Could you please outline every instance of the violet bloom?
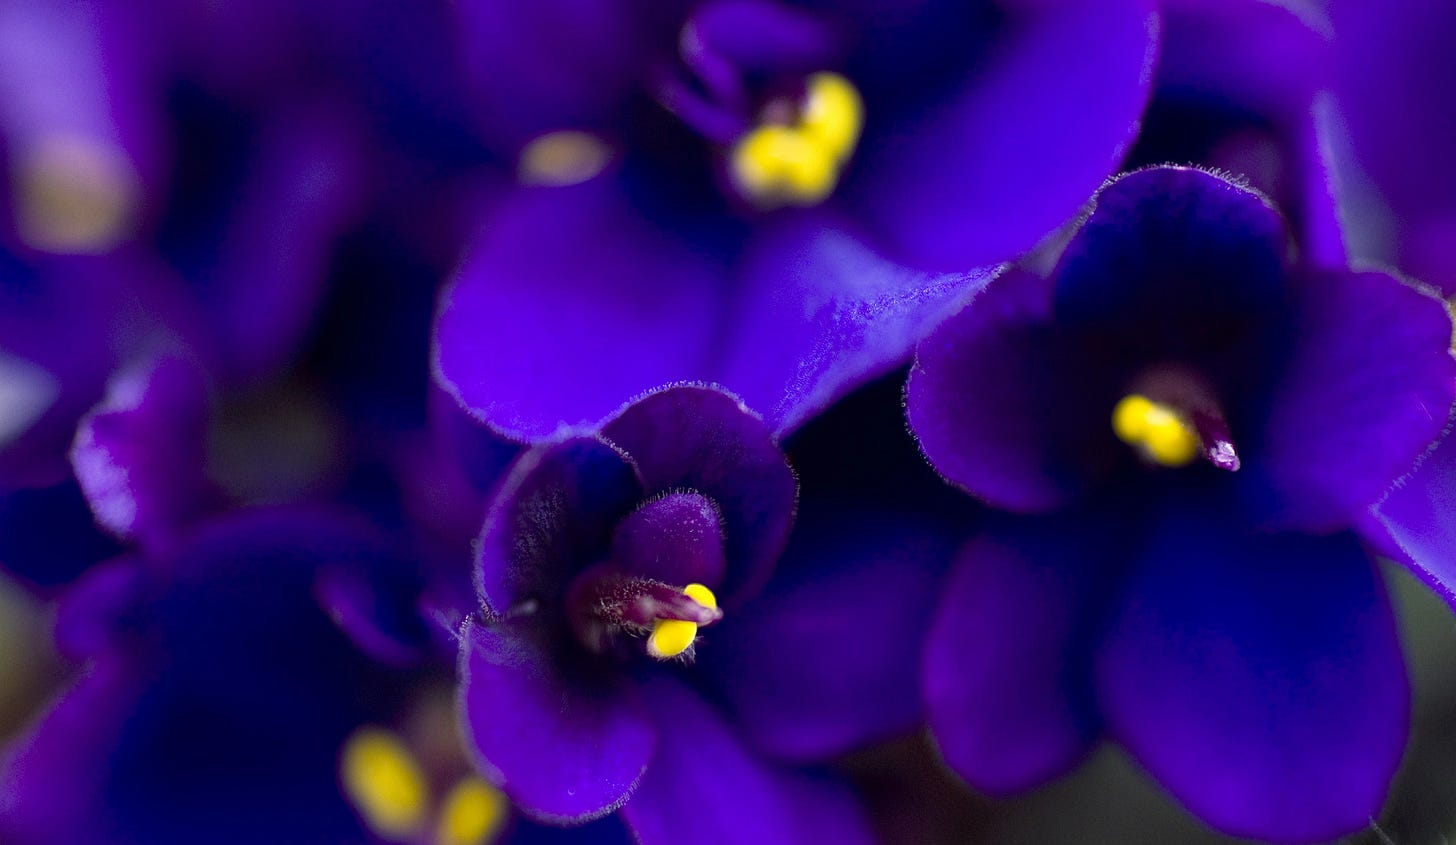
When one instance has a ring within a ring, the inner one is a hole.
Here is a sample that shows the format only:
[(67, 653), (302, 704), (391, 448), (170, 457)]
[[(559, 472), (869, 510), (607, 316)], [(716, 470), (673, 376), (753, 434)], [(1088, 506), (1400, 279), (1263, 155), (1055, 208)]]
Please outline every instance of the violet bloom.
[(494, 498), (479, 541), (476, 579), (485, 616), (461, 629), (461, 716), (483, 772), (531, 817), (562, 823), (581, 822), (619, 809), (641, 843), (680, 841), (868, 841), (860, 811), (841, 784), (770, 763), (749, 749), (700, 688), (686, 664), (696, 649), (713, 649), (713, 623), (732, 616), (763, 587), (788, 536), (796, 495), (795, 478), (765, 425), (734, 399), (712, 388), (678, 387), (656, 392), (626, 407), (595, 434), (573, 435), (535, 447), (518, 461)]
[(1327, 840), (1363, 827), (1377, 814), (1406, 742), (1410, 699), (1394, 618), (1376, 566), (1351, 528), (1442, 431), (1456, 391), (1450, 320), (1440, 299), (1384, 273), (1316, 269), (1293, 262), (1282, 219), (1259, 195), (1199, 170), (1166, 167), (1137, 171), (1108, 185), (1048, 279), (1017, 271), (995, 281), (978, 301), (923, 342), (907, 390), (910, 422), (932, 464), (950, 481), (993, 506), (1036, 516), (1010, 520), (964, 547), (943, 596), (925, 653), (923, 688), (933, 730), (948, 764), (980, 789), (1003, 794), (1036, 785), (1066, 770), (1102, 735), (1117, 741), (1190, 810), (1217, 828), (1239, 835), (1284, 841)]
[(619, 0), (478, 1), (459, 3), (466, 60), (473, 66), (485, 131), (502, 156), (517, 163), (519, 186), (502, 197), (440, 306), (435, 363), (441, 382), (490, 426), (519, 439), (545, 439), (561, 425), (597, 424), (631, 396), (679, 380), (711, 380), (734, 390), (782, 431), (796, 426), (847, 389), (905, 359), (917, 336), (987, 275), (927, 276), (906, 270), (985, 267), (1016, 257), (1069, 218), (1118, 161), (1134, 132), (1146, 92), (1157, 20), (1148, 3), (903, 2), (850, 5), (747, 0), (652, 5)]

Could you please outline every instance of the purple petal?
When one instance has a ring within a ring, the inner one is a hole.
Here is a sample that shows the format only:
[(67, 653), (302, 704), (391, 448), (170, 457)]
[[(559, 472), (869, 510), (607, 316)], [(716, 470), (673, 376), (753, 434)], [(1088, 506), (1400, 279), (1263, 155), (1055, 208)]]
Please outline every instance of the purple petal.
[(674, 680), (658, 676), (644, 688), (660, 732), (659, 746), (641, 786), (621, 812), (642, 845), (668, 845), (685, 841), (710, 845), (750, 842), (772, 845), (808, 842), (869, 843), (873, 841), (861, 809), (846, 786), (825, 778), (775, 767), (751, 755), (726, 724), (695, 692)]
[(617, 528), (613, 543), (612, 558), (627, 571), (640, 576), (679, 586), (697, 582), (716, 590), (725, 572), (724, 546), (720, 515), (714, 501), (698, 493), (678, 492), (650, 500), (624, 520)]
[(428, 651), (433, 630), (422, 614), (419, 604), (421, 593), (420, 576), (404, 561), (392, 559), (336, 561), (321, 568), (314, 589), (321, 605), (333, 620), (365, 654), (382, 663), (395, 666), (407, 666), (420, 660)]
[(834, 505), (801, 515), (777, 575), (763, 594), (703, 633), (696, 660), (703, 678), (729, 706), (732, 720), (753, 747), (783, 760), (822, 760), (883, 740), (910, 733), (921, 720), (919, 701), (907, 692), (918, 685), (918, 654), (935, 604), (940, 578), (956, 546), (944, 527), (922, 517), (899, 517), (880, 511)]
[(1278, 306), (1286, 292), (1289, 246), (1284, 221), (1265, 198), (1222, 178), (1191, 168), (1155, 167), (1121, 177), (1098, 194), (1092, 214), (1069, 243), (1056, 269), (1055, 311), (1059, 320), (1116, 332), (1118, 343), (1172, 357), (1229, 337), (1229, 324), (1244, 325), (1251, 316)]
[(69, 659), (79, 661), (105, 655), (110, 651), (122, 650), (132, 645), (127, 635), (130, 613), (144, 598), (149, 582), (142, 563), (132, 558), (122, 558), (96, 566), (81, 575), (70, 587), (57, 605), (54, 636), (58, 650)]
[(1088, 683), (1091, 632), (1114, 575), (1110, 563), (1111, 532), (1094, 530), (1061, 515), (1009, 523), (964, 546), (944, 588), (925, 647), (922, 686), (930, 728), (946, 763), (975, 788), (993, 795), (1005, 795), (1034, 787), (1064, 773), (1081, 760), (1102, 732)]
[(521, 190), (506, 198), (479, 245), (466, 260), (453, 285), (443, 294), (435, 334), (434, 364), (437, 380), (474, 414), (510, 437), (541, 440), (564, 426), (596, 424), (631, 397), (671, 382), (704, 378), (719, 307), (719, 273), (702, 258), (641, 217), (613, 178), (600, 178), (578, 186)]
[(1377, 571), (1351, 535), (1317, 538), (1291, 534), (1253, 534), (1223, 519), (1215, 504), (1211, 510), (1176, 510), (1163, 520), (1143, 551), (1121, 615), (1115, 619), (1097, 664), (1097, 681), (1110, 732), (1176, 797), (1203, 820), (1232, 835), (1289, 842), (1327, 840), (1365, 828), (1379, 812), (1407, 739), (1410, 695), (1393, 614)]
[(1377, 523), (1389, 533), (1389, 537), (1414, 564), (1413, 570), (1439, 591), (1449, 603), (1456, 607), (1456, 441), (1449, 433), (1409, 478), (1404, 480), (1373, 510)]
[(1026, 272), (1012, 271), (993, 281), (971, 305), (945, 322), (917, 347), (917, 362), (906, 387), (906, 404), (910, 426), (931, 464), (947, 480), (997, 507), (1019, 511), (1045, 511), (1068, 502), (1088, 486), (1097, 473), (1100, 438), (1108, 428), (1102, 404), (1095, 401), (1104, 368), (1091, 365), (1081, 350), (1069, 353), (1050, 324), (1047, 282)]
[(750, 406), (762, 411), (781, 436), (786, 436), (856, 387), (905, 363), (915, 342), (993, 277), (992, 267), (941, 276), (914, 272), (877, 255), (836, 220), (823, 214), (808, 214), (785, 225), (764, 228), (741, 261), (737, 281), (739, 287), (730, 345), (719, 380), (743, 396)]
[(763, 421), (731, 396), (716, 388), (683, 386), (661, 390), (632, 403), (603, 428), (603, 436), (624, 450), (634, 461), (649, 495), (676, 489), (696, 490), (715, 502), (721, 515), (727, 567), (721, 605), (730, 606), (759, 589), (771, 574), (790, 532), (798, 487), (786, 459)]
[(470, 623), (462, 633), (459, 665), (461, 722), (483, 771), (523, 810), (543, 820), (564, 823), (585, 821), (617, 810), (637, 786), (653, 753), (656, 736), (651, 718), (634, 688), (613, 678), (592, 686), (563, 670), (547, 647), (534, 639), (540, 634), (517, 625), (490, 627)]
[(915, 265), (954, 270), (997, 263), (1019, 255), (1073, 216), (1115, 167), (1133, 138), (1149, 91), (1158, 20), (1149, 3), (1138, 0), (1095, 4), (1038, 4), (1035, 12), (1005, 27), (1006, 39), (992, 48), (983, 65), (970, 70), (954, 94), (909, 121), (896, 121), (891, 134), (876, 135), (873, 102), (869, 106), (867, 131), (859, 161), (863, 168), (846, 186), (858, 210), (870, 218), (892, 243), (891, 253)]
[(506, 613), (520, 600), (543, 600), (563, 596), (571, 574), (607, 559), (612, 528), (641, 500), (642, 492), (632, 464), (619, 452), (597, 438), (577, 437), (530, 450), (517, 461), (497, 493), (484, 522), (476, 558), (476, 578), (480, 597), (497, 613)]
[(218, 500), (218, 494), (204, 476), (210, 404), (205, 376), (194, 362), (176, 353), (164, 352), (125, 368), (111, 378), (105, 398), (79, 425), (71, 453), (74, 472), (99, 523), (120, 538), (134, 540), (149, 548), (167, 543)]
[(1256, 472), (1247, 479), (1251, 494), (1273, 500), (1274, 518), (1283, 524), (1318, 531), (1339, 527), (1379, 499), (1444, 430), (1456, 395), (1456, 362), (1451, 353), (1452, 322), (1442, 301), (1381, 272), (1329, 272), (1309, 277), (1300, 293), (1291, 334), (1295, 344), (1273, 397)]

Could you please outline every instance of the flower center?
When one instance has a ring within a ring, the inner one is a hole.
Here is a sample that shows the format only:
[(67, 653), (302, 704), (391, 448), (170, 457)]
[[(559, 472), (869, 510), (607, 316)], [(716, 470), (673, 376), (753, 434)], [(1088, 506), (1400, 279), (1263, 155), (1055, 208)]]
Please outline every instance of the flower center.
[(714, 593), (705, 585), (693, 583), (680, 588), (658, 581), (598, 569), (585, 574), (573, 585), (567, 600), (571, 625), (578, 639), (593, 653), (604, 653), (619, 645), (623, 637), (645, 637), (645, 652), (659, 661), (683, 656), (691, 658), (699, 629), (723, 618)]
[(1183, 467), (1194, 461), (1202, 449), (1202, 442), (1196, 430), (1175, 409), (1139, 394), (1130, 394), (1119, 401), (1113, 412), (1112, 424), (1115, 435), (1154, 463), (1169, 467)]
[(858, 142), (863, 124), (863, 101), (857, 89), (844, 76), (826, 71), (809, 76), (801, 102), (772, 101), (762, 112), (761, 125), (744, 133), (735, 143), (730, 154), (730, 169), (734, 184), (744, 198), (761, 208), (817, 205), (832, 193)]
[(1240, 468), (1240, 459), (1213, 390), (1204, 380), (1185, 368), (1177, 366), (1164, 366), (1147, 371), (1138, 381), (1138, 388), (1118, 401), (1111, 414), (1111, 426), (1116, 437), (1133, 448), (1148, 462), (1162, 467), (1177, 468), (1191, 465), (1201, 456), (1220, 469), (1235, 471)]

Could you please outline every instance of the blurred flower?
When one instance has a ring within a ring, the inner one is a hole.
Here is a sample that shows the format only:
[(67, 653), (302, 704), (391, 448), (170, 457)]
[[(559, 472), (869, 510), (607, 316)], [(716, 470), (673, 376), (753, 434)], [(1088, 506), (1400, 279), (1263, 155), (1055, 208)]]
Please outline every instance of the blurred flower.
[(1393, 617), (1378, 571), (1355, 534), (1366, 512), (1442, 433), (1456, 390), (1450, 319), (1440, 299), (1384, 273), (1324, 269), (1291, 262), (1283, 221), (1261, 196), (1197, 169), (1155, 168), (1127, 175), (1106, 187), (1048, 279), (1017, 271), (995, 281), (977, 302), (923, 341), (907, 390), (909, 420), (927, 456), (949, 481), (998, 508), (1042, 516), (1006, 522), (964, 548), (944, 594), (926, 651), (924, 688), (931, 724), (948, 764), (981, 789), (1001, 794), (1041, 783), (1071, 766), (1104, 731), (1123, 745), (1189, 809), (1225, 832), (1280, 841), (1324, 840), (1361, 828), (1377, 813), (1406, 741), (1409, 694)]
[[(737, 392), (781, 433), (794, 428), (852, 387), (903, 362), (917, 337), (1002, 262), (1014, 258), (1071, 217), (1119, 159), (1134, 133), (1149, 79), (1158, 19), (1146, 3), (901, 2), (869, 6), (741, 0), (666, 5), (608, 0), (517, 3), (478, 0), (459, 4), (462, 33), (486, 135), (503, 155), (518, 161), (518, 186), (501, 197), (440, 307), (435, 352), (438, 378), (478, 417), (509, 436), (538, 441), (565, 425), (596, 424), (632, 395), (680, 380), (714, 380)], [(942, 277), (917, 271), (974, 268), (984, 271)]]

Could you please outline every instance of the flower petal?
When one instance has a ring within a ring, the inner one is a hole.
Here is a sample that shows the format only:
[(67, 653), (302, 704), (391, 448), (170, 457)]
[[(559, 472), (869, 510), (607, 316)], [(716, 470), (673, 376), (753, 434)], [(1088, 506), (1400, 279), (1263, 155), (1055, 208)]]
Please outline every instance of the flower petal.
[(667, 845), (687, 840), (705, 845), (751, 842), (774, 845), (817, 841), (863, 845), (873, 842), (862, 811), (845, 786), (815, 775), (777, 768), (749, 754), (727, 725), (695, 692), (672, 679), (657, 675), (644, 688), (661, 735), (651, 766), (640, 787), (621, 812), (642, 845)]
[(452, 286), (443, 294), (435, 331), (434, 363), (437, 380), (474, 414), (504, 434), (521, 439), (544, 439), (562, 426), (595, 425), (631, 397), (664, 384), (704, 377), (719, 306), (719, 270), (643, 218), (615, 179), (601, 178), (570, 187), (525, 189), (504, 198), (482, 241), (466, 260)]
[(518, 601), (543, 600), (564, 595), (570, 574), (607, 559), (612, 528), (641, 500), (641, 488), (631, 463), (621, 453), (594, 437), (575, 437), (553, 444), (538, 446), (518, 459), (499, 489), (487, 515), (477, 548), (476, 581), (480, 597), (495, 613), (506, 614)]
[(725, 572), (724, 545), (718, 509), (712, 500), (697, 492), (675, 492), (650, 500), (618, 525), (613, 542), (612, 558), (621, 566), (635, 575), (679, 586), (697, 583), (716, 590)]
[(793, 517), (798, 486), (786, 459), (763, 421), (731, 395), (712, 387), (681, 386), (657, 391), (634, 402), (603, 427), (603, 436), (624, 450), (635, 463), (649, 495), (683, 488), (696, 491), (713, 500), (722, 516), (727, 570), (721, 604), (730, 606), (760, 588), (770, 575), (787, 540)]
[(657, 739), (651, 719), (635, 689), (619, 679), (605, 678), (595, 685), (565, 670), (537, 633), (517, 622), (490, 627), (469, 623), (462, 632), (459, 667), (461, 723), (484, 771), (521, 809), (543, 820), (562, 823), (579, 822), (611, 813), (624, 803), (642, 778)]
[(999, 796), (1034, 787), (1066, 772), (1084, 757), (1103, 729), (1093, 701), (1089, 682), (1091, 635), (1113, 579), (1109, 564), (1114, 535), (1096, 522), (1060, 515), (1002, 523), (964, 546), (942, 592), (924, 650), (922, 687), (930, 728), (946, 763), (976, 789)]
[(1448, 434), (1410, 477), (1401, 482), (1373, 511), (1376, 521), (1389, 533), (1389, 537), (1413, 563), (1416, 573), (1438, 590), (1449, 603), (1456, 607), (1456, 439)]
[(1003, 28), (1006, 38), (991, 49), (984, 64), (969, 70), (958, 91), (910, 121), (891, 121), (884, 135), (876, 134), (874, 103), (868, 103), (868, 122), (860, 159), (865, 173), (852, 175), (846, 186), (854, 203), (890, 241), (889, 252), (915, 266), (954, 270), (997, 263), (1017, 257), (1072, 217), (1114, 168), (1132, 140), (1149, 91), (1158, 20), (1149, 2), (1120, 0), (1094, 6), (1073, 3), (1035, 4), (1035, 11)]
[(1290, 534), (1251, 534), (1213, 504), (1174, 502), (1145, 547), (1120, 615), (1114, 620), (1097, 664), (1097, 683), (1109, 730), (1171, 793), (1205, 821), (1232, 835), (1289, 842), (1332, 839), (1362, 829), (1378, 814), (1407, 739), (1410, 695), (1393, 613), (1377, 570), (1351, 534), (1319, 538)]
[(1442, 301), (1383, 273), (1337, 271), (1312, 275), (1300, 291), (1291, 332), (1294, 344), (1268, 410), (1264, 441), (1245, 481), (1250, 495), (1268, 502), (1278, 523), (1310, 530), (1328, 530), (1346, 523), (1380, 498), (1444, 430), (1456, 395), (1456, 361), (1451, 352), (1452, 322)]

